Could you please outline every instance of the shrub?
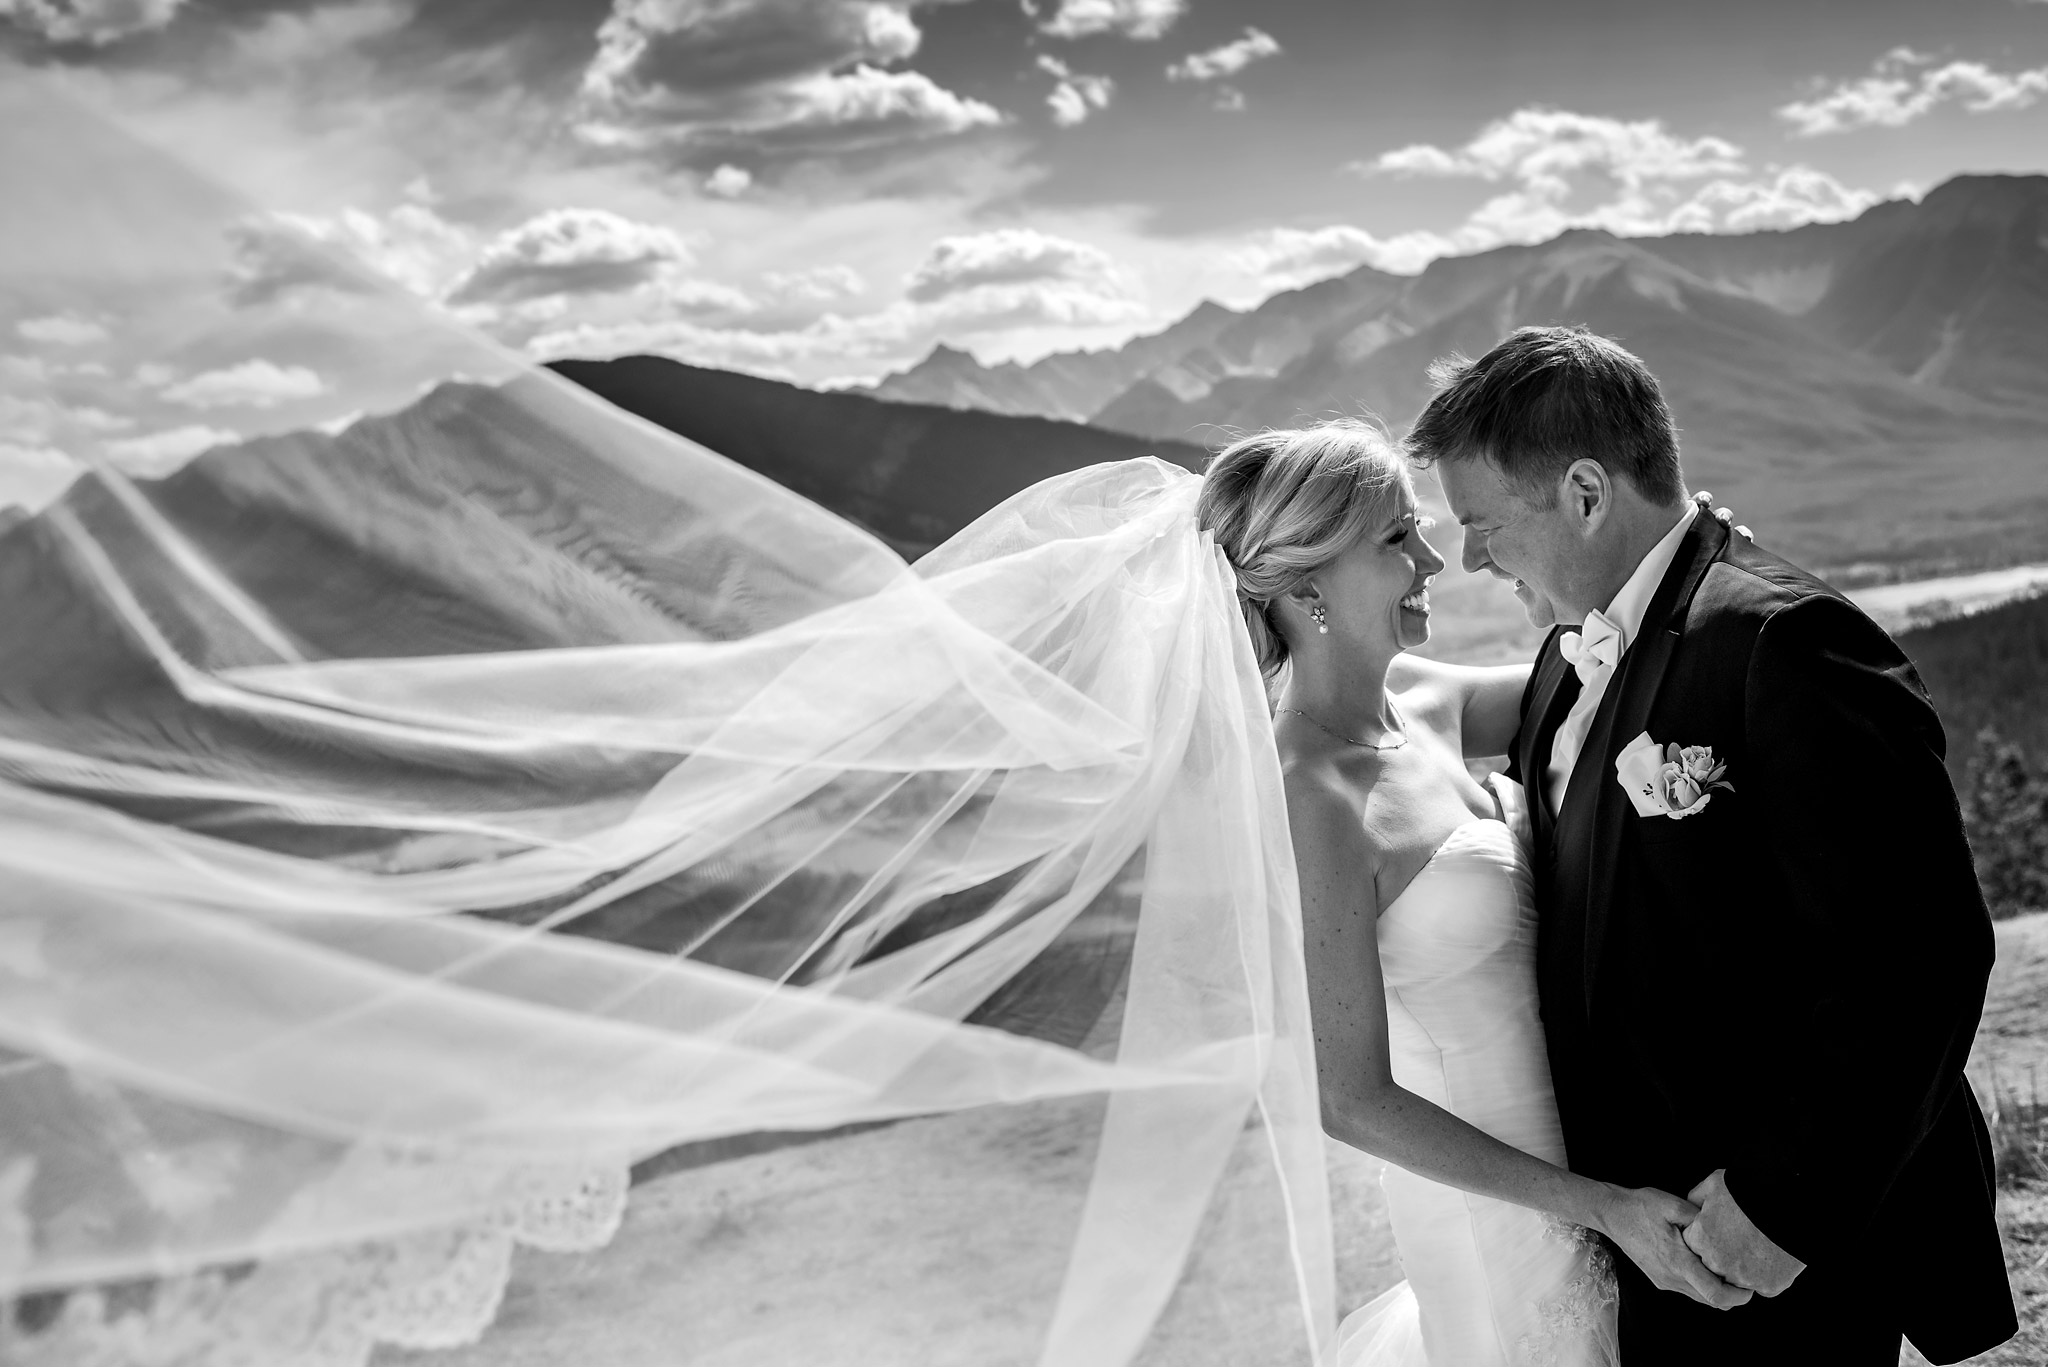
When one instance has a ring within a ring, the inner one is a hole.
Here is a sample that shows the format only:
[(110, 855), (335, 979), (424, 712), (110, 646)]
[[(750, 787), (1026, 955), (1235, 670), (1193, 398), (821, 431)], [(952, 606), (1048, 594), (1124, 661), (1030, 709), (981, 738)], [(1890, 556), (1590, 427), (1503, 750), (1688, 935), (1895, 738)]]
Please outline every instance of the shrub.
[(2005, 741), (1995, 728), (1988, 726), (1978, 733), (1976, 748), (1969, 765), (1964, 815), (1980, 882), (1994, 917), (2009, 917), (2028, 910), (2048, 909), (2048, 782), (2018, 746)]

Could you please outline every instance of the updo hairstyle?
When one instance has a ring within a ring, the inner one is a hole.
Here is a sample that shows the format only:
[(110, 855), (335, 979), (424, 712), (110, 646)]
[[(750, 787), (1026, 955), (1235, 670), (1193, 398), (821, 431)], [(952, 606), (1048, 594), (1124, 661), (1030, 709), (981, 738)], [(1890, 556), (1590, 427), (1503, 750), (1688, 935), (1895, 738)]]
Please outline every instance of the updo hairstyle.
[(1408, 468), (1389, 437), (1378, 426), (1355, 419), (1337, 419), (1306, 428), (1269, 431), (1238, 440), (1213, 458), (1205, 473), (1197, 507), (1199, 525), (1209, 530), (1234, 567), (1238, 599), (1261, 672), (1270, 688), (1288, 659), (1289, 646), (1271, 615), (1271, 605), (1352, 545), (1366, 529), (1386, 516), (1399, 490), (1408, 486)]

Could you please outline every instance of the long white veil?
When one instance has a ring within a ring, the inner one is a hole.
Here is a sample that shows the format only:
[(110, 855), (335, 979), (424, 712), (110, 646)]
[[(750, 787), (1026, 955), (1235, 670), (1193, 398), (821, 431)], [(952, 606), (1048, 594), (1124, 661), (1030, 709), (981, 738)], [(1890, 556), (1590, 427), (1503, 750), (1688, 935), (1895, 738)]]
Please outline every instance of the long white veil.
[[(1331, 1247), (1292, 864), (1265, 699), (1220, 556), (1194, 523), (1195, 476), (1156, 460), (1083, 469), (1019, 493), (915, 565), (830, 512), (510, 356), (18, 70), (0, 71), (0, 214), (23, 251), (0, 265), (0, 336), (64, 341), (8, 352), (1, 453), (88, 467), (53, 503), (0, 524), (0, 1132), (0, 1360), (25, 1363), (364, 1364), (381, 1345), (442, 1348), (488, 1336), (517, 1247), (595, 1249), (630, 1219), (629, 1172), (656, 1175), (687, 1237), (646, 1297), (689, 1308), (670, 1362), (1060, 1364), (1233, 1361), (1312, 1362), (1333, 1325)], [(195, 407), (196, 375), (295, 376), (270, 406)]]

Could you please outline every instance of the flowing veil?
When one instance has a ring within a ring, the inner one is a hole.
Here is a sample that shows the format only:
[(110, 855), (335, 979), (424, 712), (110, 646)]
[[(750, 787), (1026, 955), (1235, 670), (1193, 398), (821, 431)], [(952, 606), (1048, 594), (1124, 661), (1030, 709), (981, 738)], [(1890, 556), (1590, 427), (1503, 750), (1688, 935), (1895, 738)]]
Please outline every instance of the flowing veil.
[[(0, 1359), (18, 1363), (362, 1365), (383, 1346), (445, 1348), (488, 1335), (518, 1249), (593, 1250), (632, 1219), (629, 1174), (658, 1178), (689, 1235), (645, 1297), (688, 1309), (675, 1363), (1244, 1363), (1314, 1362), (1334, 1327), (1331, 1239), (1291, 853), (1264, 692), (1236, 613), (1229, 567), (1195, 524), (1196, 477), (1157, 460), (1088, 468), (1025, 489), (912, 566), (860, 527), (497, 348), (278, 215), (262, 213), (43, 78), (0, 66), (1, 336), (67, 317), (80, 344), (0, 355), (0, 453), (84, 469), (48, 506), (0, 522)], [(202, 377), (280, 378), (268, 403), (206, 407)]]

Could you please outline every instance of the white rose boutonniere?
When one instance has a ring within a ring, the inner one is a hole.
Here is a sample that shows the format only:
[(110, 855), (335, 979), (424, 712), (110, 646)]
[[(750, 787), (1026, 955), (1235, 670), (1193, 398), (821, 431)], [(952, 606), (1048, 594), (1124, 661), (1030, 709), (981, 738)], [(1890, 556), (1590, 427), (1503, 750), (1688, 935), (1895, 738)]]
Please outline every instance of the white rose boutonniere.
[(1638, 815), (1684, 818), (1705, 810), (1716, 790), (1735, 791), (1726, 778), (1726, 764), (1718, 760), (1711, 746), (1659, 745), (1644, 731), (1616, 757), (1617, 779), (1628, 793)]

